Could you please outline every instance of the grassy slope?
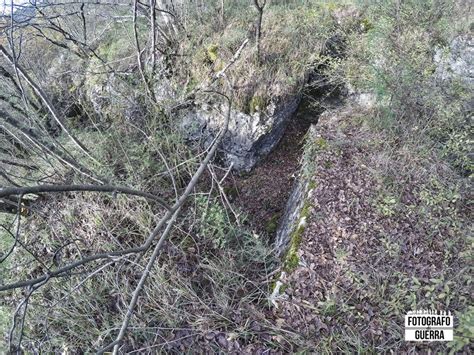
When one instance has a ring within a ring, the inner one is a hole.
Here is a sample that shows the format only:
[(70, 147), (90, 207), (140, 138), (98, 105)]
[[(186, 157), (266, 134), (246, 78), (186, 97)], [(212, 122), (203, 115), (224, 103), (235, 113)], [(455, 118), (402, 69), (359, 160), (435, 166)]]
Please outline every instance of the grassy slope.
[(295, 3), (282, 1), (272, 3), (266, 7), (262, 25), (263, 31), (261, 42), (261, 57), (259, 62), (255, 55), (254, 31), (256, 11), (245, 1), (237, 1), (227, 10), (224, 24), (216, 20), (214, 12), (199, 14), (189, 22), (187, 35), (181, 39), (179, 50), (185, 55), (177, 61), (174, 80), (189, 90), (208, 79), (213, 73), (222, 69), (230, 60), (245, 38), (250, 38), (251, 42), (238, 61), (229, 69), (228, 74), (231, 79), (235, 79), (234, 106), (244, 112), (252, 112), (267, 105), (271, 100), (276, 101), (295, 95), (302, 87), (308, 70), (321, 60), (320, 55), (325, 42), (335, 32), (335, 22), (331, 12), (336, 8), (342, 8), (347, 1), (337, 1), (337, 4), (316, 0)]

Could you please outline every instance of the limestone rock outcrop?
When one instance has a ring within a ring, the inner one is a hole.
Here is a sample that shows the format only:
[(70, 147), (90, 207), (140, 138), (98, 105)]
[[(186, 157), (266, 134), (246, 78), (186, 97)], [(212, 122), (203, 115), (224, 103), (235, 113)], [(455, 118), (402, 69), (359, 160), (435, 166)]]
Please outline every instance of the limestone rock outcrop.
[[(249, 114), (232, 109), (228, 131), (222, 143), (221, 151), (228, 164), (232, 163), (235, 171), (249, 171), (256, 163), (270, 152), (280, 140), (291, 117), (297, 109), (301, 99), (301, 95), (296, 95), (292, 98), (276, 103), (271, 103), (265, 109)], [(223, 125), (227, 108), (225, 106), (205, 105), (187, 111), (180, 125), (189, 140), (199, 140), (206, 145), (210, 144)]]
[(470, 86), (474, 86), (474, 37), (470, 34), (464, 34), (454, 38), (451, 42), (448, 48), (444, 50), (440, 49), (436, 51), (434, 59), (437, 64), (436, 73), (437, 77), (442, 80), (449, 80), (455, 78), (459, 79)]

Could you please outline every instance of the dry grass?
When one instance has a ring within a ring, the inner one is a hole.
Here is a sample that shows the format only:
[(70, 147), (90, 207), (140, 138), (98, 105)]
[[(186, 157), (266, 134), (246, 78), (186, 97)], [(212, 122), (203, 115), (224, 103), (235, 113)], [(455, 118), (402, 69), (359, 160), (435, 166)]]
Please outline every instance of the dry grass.
[[(279, 102), (300, 92), (307, 79), (310, 68), (314, 67), (324, 60), (321, 56), (326, 40), (333, 36), (337, 28), (333, 15), (334, 10), (344, 8), (344, 2), (339, 2), (332, 7), (321, 1), (312, 1), (289, 8), (282, 5), (272, 4), (266, 8), (263, 20), (263, 35), (261, 43), (261, 62), (257, 61), (253, 44), (246, 49), (238, 63), (229, 70), (229, 75), (236, 79), (237, 90), (235, 94), (236, 106), (244, 112), (252, 112), (258, 104), (265, 107), (270, 101)], [(214, 23), (209, 19), (209, 23), (204, 20), (196, 25), (196, 30), (186, 39), (182, 41), (182, 52), (190, 55), (189, 61), (185, 56), (183, 61), (178, 63), (178, 80), (192, 88), (195, 85), (208, 79), (211, 73), (221, 70), (230, 59), (243, 40), (248, 37), (253, 38), (255, 15), (242, 4), (243, 11), (228, 14), (225, 28), (216, 31)]]
[[(178, 352), (185, 348), (196, 347), (213, 351), (238, 348), (255, 338), (255, 324), (262, 328), (270, 326), (263, 313), (269, 288), (267, 277), (274, 267), (271, 249), (257, 236), (232, 226), (233, 235), (224, 235), (225, 247), (221, 248), (213, 239), (216, 235), (198, 223), (204, 211), (190, 205), (181, 223), (177, 225), (171, 239), (166, 245), (147, 282), (122, 349), (130, 351), (145, 350)], [(30, 298), (23, 346), (30, 351), (37, 349), (54, 352), (67, 349), (71, 351), (92, 351), (111, 341), (123, 318), (123, 313), (141, 274), (146, 256), (138, 260), (133, 256), (89, 263), (66, 277), (51, 280)], [(22, 243), (40, 260), (53, 267), (64, 265), (87, 255), (137, 246), (143, 243), (158, 216), (146, 202), (119, 196), (113, 198), (96, 194), (70, 194), (47, 199), (35, 204), (28, 219), (24, 220), (20, 235)], [(11, 258), (19, 267), (10, 269), (4, 282), (37, 277), (46, 271), (23, 250), (17, 248)], [(220, 206), (214, 212), (207, 223), (217, 226), (213, 221), (229, 218)], [(6, 293), (5, 301), (10, 306), (21, 297), (21, 291)]]

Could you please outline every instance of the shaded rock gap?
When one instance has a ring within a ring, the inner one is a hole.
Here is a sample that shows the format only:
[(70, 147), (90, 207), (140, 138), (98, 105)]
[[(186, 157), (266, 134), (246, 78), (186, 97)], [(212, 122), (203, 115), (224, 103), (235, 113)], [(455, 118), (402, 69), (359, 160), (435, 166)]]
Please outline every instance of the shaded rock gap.
[(290, 120), (281, 139), (273, 150), (248, 173), (236, 173), (227, 181), (225, 189), (234, 204), (248, 217), (247, 221), (254, 231), (269, 238), (273, 238), (277, 229), (294, 185), (295, 179), (299, 170), (305, 135), (312, 123), (316, 123), (320, 113), (310, 103), (311, 97), (306, 97), (300, 104), (297, 111)]

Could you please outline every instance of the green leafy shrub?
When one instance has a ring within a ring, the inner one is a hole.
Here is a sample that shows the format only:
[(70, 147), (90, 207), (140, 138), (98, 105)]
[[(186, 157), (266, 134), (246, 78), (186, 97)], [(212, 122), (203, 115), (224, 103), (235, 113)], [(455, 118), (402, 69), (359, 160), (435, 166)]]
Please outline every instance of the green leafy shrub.
[(211, 240), (216, 248), (223, 248), (229, 245), (233, 238), (237, 237), (237, 231), (234, 227), (232, 222), (229, 218), (227, 210), (218, 202), (217, 198), (208, 199), (203, 196), (197, 196), (196, 199), (197, 209), (200, 216), (200, 232), (206, 239)]
[(474, 306), (469, 306), (466, 312), (459, 314), (459, 325), (455, 328), (454, 335), (454, 341), (449, 343), (450, 350), (450, 354), (454, 354), (460, 351), (465, 347), (471, 345), (474, 338)]

